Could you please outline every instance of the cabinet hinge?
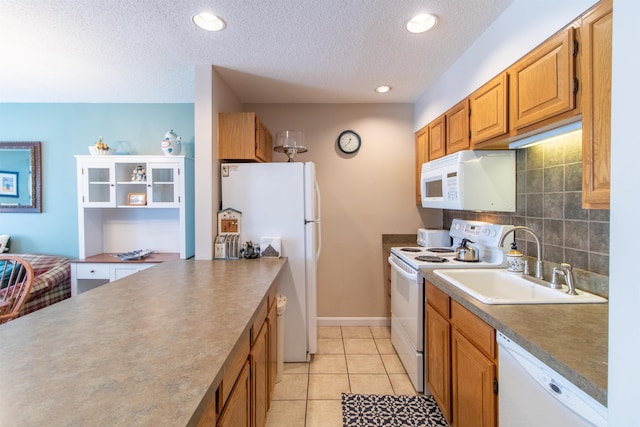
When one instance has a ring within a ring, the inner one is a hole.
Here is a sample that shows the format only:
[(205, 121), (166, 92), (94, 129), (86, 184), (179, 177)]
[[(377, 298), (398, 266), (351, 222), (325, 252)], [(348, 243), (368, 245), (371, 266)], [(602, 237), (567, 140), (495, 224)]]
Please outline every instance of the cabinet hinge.
[(577, 56), (578, 55), (579, 47), (579, 42), (576, 40), (574, 40), (573, 45), (573, 56)]
[(177, 172), (177, 173), (179, 177), (181, 173), (181, 169), (179, 168), (178, 167)]
[(574, 95), (578, 93), (579, 87), (579, 82), (578, 78), (574, 78), (574, 87), (573, 91)]
[(493, 380), (493, 390), (494, 394), (498, 395), (498, 381), (495, 377)]

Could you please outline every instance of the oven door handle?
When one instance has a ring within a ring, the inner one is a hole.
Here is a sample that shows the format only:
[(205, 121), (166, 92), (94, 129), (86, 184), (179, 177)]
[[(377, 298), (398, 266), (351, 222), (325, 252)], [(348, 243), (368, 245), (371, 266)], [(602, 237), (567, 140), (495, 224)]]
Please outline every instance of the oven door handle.
[(417, 281), (418, 274), (417, 270), (412, 273), (408, 272), (404, 269), (404, 265), (398, 263), (402, 262), (403, 261), (399, 261), (395, 258), (390, 256), (388, 260), (393, 269), (399, 273), (405, 278), (412, 281)]

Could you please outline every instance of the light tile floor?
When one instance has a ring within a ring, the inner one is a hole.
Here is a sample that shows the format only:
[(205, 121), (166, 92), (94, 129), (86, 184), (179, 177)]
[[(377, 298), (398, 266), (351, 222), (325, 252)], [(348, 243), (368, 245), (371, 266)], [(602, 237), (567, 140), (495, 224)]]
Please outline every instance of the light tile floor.
[(318, 327), (318, 350), (309, 363), (285, 363), (282, 381), (276, 384), (272, 401), (267, 420), (267, 427), (342, 427), (341, 394), (347, 392), (366, 394), (417, 394), (391, 344), (389, 327)]

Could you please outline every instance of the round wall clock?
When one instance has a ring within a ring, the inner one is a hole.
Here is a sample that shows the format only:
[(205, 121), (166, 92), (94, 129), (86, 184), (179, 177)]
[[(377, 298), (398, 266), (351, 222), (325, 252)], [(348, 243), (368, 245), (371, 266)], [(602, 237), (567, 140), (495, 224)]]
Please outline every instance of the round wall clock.
[(359, 135), (355, 131), (349, 130), (345, 130), (339, 135), (338, 140), (338, 146), (341, 151), (346, 154), (352, 154), (356, 152), (360, 149), (361, 145), (361, 139)]

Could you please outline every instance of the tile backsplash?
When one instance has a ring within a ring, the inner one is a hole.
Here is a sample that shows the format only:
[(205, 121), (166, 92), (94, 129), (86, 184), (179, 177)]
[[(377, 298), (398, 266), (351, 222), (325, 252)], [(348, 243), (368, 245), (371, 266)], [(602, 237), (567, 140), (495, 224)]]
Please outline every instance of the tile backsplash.
[[(545, 279), (550, 279), (552, 267), (566, 261), (578, 270), (574, 272), (578, 287), (608, 297), (609, 253), (609, 210), (582, 209), (581, 193), (582, 179), (582, 153), (581, 132), (528, 148), (516, 150), (516, 213), (445, 210), (443, 217), (443, 228), (450, 228), (452, 219), (459, 218), (526, 226), (534, 230), (540, 239), (542, 247), (542, 258), (545, 263)], [(520, 251), (531, 257), (536, 257), (536, 245), (534, 239), (527, 232), (516, 232), (516, 243)]]

